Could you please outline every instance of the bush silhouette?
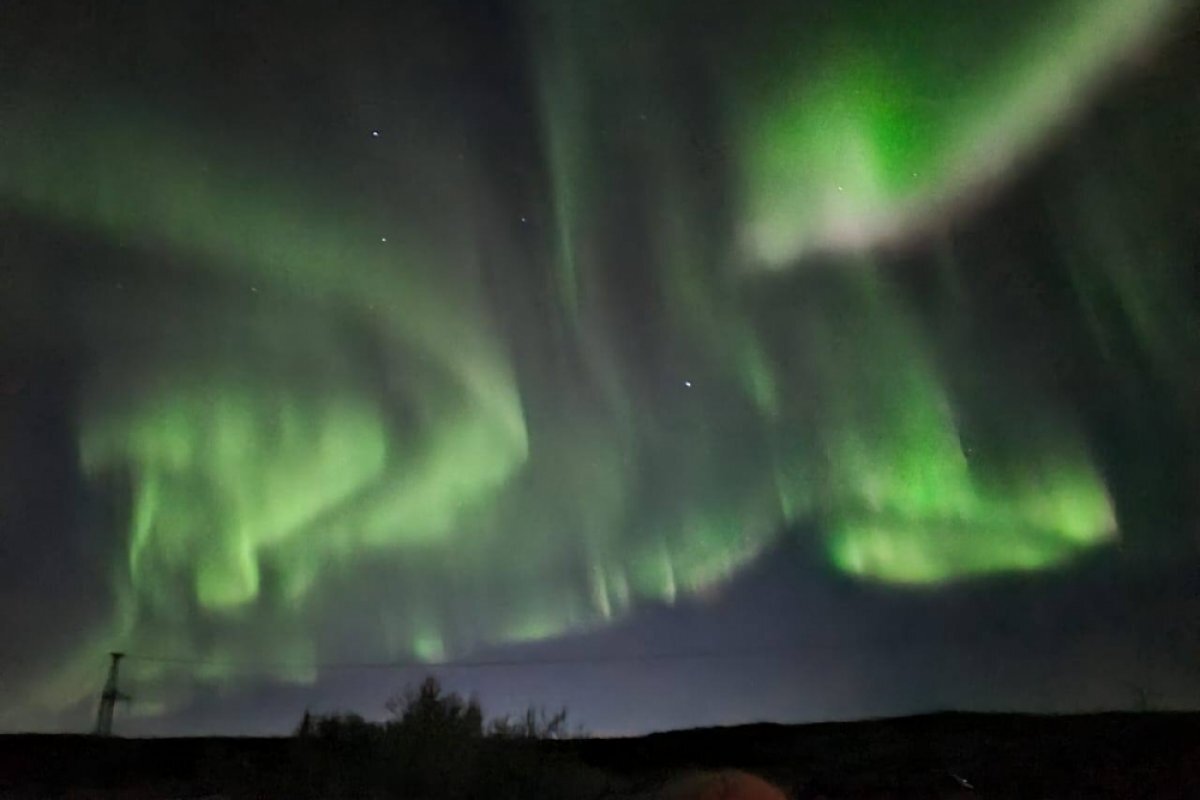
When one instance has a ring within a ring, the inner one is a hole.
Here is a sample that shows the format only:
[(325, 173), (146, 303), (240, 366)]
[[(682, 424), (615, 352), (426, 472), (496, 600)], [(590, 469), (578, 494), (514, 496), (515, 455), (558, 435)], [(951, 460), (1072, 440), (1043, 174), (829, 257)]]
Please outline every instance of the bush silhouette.
[(353, 713), (305, 714), (296, 732), (302, 769), (295, 771), (304, 795), (326, 797), (402, 797), (410, 800), (543, 797), (592, 795), (599, 791), (599, 775), (568, 757), (544, 751), (540, 742), (580, 734), (568, 731), (566, 708), (553, 713), (531, 707), (521, 716), (498, 718), (485, 725), (483, 710), (476, 699), (445, 691), (436, 679), (428, 676), (423, 682), (390, 698), (385, 704), (389, 717), (381, 723), (370, 722)]
[(543, 709), (536, 709), (531, 707), (521, 716), (513, 718), (507, 715), (493, 720), (488, 724), (487, 735), (493, 738), (507, 740), (535, 740), (558, 739), (577, 737), (581, 735), (579, 731), (572, 732), (567, 729), (567, 710), (563, 708), (554, 713), (548, 713)]

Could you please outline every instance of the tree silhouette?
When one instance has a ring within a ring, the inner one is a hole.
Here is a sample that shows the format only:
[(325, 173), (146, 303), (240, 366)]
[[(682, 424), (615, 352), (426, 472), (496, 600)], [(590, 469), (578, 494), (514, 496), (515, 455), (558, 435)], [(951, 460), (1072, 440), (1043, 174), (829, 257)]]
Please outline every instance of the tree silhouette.
[(476, 698), (467, 700), (455, 692), (444, 693), (438, 679), (429, 675), (416, 689), (410, 688), (400, 695), (391, 698), (384, 704), (392, 719), (389, 726), (416, 731), (425, 736), (470, 738), (483, 736), (483, 712)]

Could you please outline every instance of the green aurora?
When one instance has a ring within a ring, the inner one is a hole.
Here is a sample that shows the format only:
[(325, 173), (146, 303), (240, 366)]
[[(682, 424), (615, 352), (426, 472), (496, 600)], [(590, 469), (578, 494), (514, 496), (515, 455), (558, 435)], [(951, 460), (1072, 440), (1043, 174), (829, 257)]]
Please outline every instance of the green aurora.
[[(550, 197), (543, 247), (548, 276), (527, 279), (553, 302), (540, 316), (504, 308), (483, 286), (490, 263), (515, 274), (541, 275), (516, 246), (485, 244), (484, 222), (507, 215), (487, 183), (482, 157), (429, 142), (403, 156), (439, 175), (439, 201), (414, 192), (400, 220), (338, 190), (319, 169), (283, 168), (289, 157), (231, 143), (127, 99), (65, 104), (29, 96), (8, 104), (0, 145), (0, 201), (24, 214), (92, 240), (129, 260), (71, 290), (64, 302), (94, 356), (79, 390), (78, 453), (81, 472), (99, 492), (118, 486), (120, 556), (111, 567), (112, 615), (86, 645), (221, 661), (265, 659), (299, 665), (279, 676), (302, 681), (336, 640), (328, 609), (359, 592), (365, 605), (386, 596), (374, 630), (386, 658), (448, 659), (483, 644), (542, 639), (603, 624), (646, 602), (669, 602), (720, 586), (790, 530), (815, 537), (829, 562), (852, 579), (915, 586), (1057, 567), (1118, 537), (1118, 514), (1069, 403), (1048, 387), (1000, 394), (1017, 422), (993, 427), (962, 391), (964, 371), (1004, 372), (999, 357), (966, 366), (946, 351), (871, 247), (924, 234), (929, 217), (964, 209), (1077, 113), (1125, 54), (1146, 45), (1174, 4), (1165, 0), (1056, 0), (1034, 15), (1025, 4), (1000, 4), (959, 26), (954, 3), (848, 3), (821, 29), (803, 12), (755, 15), (723, 44), (669, 41), (656, 11), (635, 3), (546, 3), (530, 20), (532, 80)], [(1143, 282), (1121, 290), (1124, 315), (1162, 359), (1178, 326), (1148, 318), (1146, 303), (1173, 290)], [(91, 652), (32, 690), (31, 704), (60, 707), (93, 692)], [(1087, 297), (1136, 280), (1123, 267), (1095, 266), (1082, 254), (1076, 277)], [(732, 143), (715, 179), (695, 136)], [(689, 103), (672, 89), (686, 71), (712, 103)], [(634, 272), (645, 276), (647, 313), (625, 297)], [(150, 714), (183, 699), (178, 686), (140, 704)], [(528, 362), (516, 353), (553, 339), (553, 356)], [(609, 50), (615, 34), (660, 46)], [(146, 679), (164, 667), (131, 664)]]
[[(892, 3), (849, 3), (855, 10), (799, 48), (793, 43), (765, 51), (764, 63), (789, 65), (751, 92), (731, 91), (742, 175), (740, 225), (743, 252), (755, 263), (778, 267), (791, 265), (808, 252), (870, 247), (926, 228), (928, 219), (1011, 171), (1068, 113), (1083, 102), (1121, 56), (1137, 48), (1180, 4), (1171, 0), (1064, 0), (1042, 4), (1039, 13), (1021, 13), (1019, 4), (990, 4), (967, 13), (950, 3), (935, 3), (918, 11)], [(799, 18), (776, 34), (781, 38), (811, 29)]]

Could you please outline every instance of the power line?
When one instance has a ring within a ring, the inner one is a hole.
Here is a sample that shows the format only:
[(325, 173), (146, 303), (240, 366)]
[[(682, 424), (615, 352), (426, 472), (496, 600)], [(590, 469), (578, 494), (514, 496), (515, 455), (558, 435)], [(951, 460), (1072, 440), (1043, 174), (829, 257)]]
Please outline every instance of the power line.
[(793, 647), (789, 648), (757, 648), (734, 651), (725, 650), (658, 652), (627, 654), (606, 654), (529, 658), (504, 658), (439, 662), (410, 659), (383, 661), (301, 663), (297, 662), (245, 661), (222, 662), (197, 659), (128, 653), (126, 659), (132, 661), (204, 668), (229, 672), (276, 671), (322, 671), (447, 669), (460, 670), (568, 665), (579, 665), (707, 660), (727, 660), (777, 658), (801, 655), (806, 649)]

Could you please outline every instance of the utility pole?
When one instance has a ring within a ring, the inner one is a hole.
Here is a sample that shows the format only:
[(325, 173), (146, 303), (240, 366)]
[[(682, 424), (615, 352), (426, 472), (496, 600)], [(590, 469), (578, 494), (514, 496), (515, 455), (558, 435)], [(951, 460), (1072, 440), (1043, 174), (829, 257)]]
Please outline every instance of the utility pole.
[(131, 698), (118, 690), (118, 680), (119, 664), (124, 655), (120, 652), (110, 652), (111, 660), (107, 679), (102, 693), (96, 722), (95, 735), (104, 737), (111, 736), (114, 709), (117, 701), (127, 701)]

